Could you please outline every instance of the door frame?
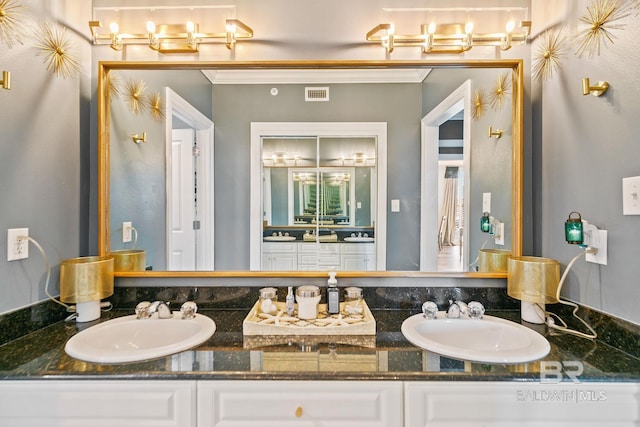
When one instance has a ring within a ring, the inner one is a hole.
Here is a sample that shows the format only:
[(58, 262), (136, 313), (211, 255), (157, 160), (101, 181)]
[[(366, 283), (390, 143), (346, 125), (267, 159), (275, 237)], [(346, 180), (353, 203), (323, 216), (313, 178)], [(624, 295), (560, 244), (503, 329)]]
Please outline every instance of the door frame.
[(201, 154), (196, 158), (198, 174), (198, 207), (200, 222), (200, 232), (196, 234), (197, 253), (196, 258), (196, 270), (214, 270), (214, 140), (214, 123), (187, 101), (170, 88), (165, 87), (166, 110), (165, 115), (166, 181), (165, 188), (167, 201), (166, 206), (166, 247), (167, 267), (169, 263), (169, 257), (171, 245), (170, 220), (170, 212), (171, 200), (170, 183), (172, 167), (171, 162), (171, 146), (174, 115), (192, 127), (195, 131), (195, 136)]

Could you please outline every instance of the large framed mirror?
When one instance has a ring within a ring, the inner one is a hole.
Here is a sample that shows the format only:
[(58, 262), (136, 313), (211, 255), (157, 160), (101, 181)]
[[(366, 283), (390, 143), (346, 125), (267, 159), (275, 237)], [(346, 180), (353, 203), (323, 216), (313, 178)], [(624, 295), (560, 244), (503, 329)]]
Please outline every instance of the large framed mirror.
[[(326, 270), (340, 270), (343, 276), (441, 276), (506, 277), (504, 272), (477, 272), (479, 250), (492, 249), (521, 255), (522, 242), (523, 65), (521, 60), (469, 61), (101, 62), (98, 67), (99, 254), (136, 249), (145, 253), (144, 269), (116, 272), (120, 276), (236, 276), (311, 275), (326, 276)], [(486, 211), (499, 227), (497, 233), (482, 233), (479, 224)], [(130, 240), (122, 230), (130, 226), (135, 230)]]

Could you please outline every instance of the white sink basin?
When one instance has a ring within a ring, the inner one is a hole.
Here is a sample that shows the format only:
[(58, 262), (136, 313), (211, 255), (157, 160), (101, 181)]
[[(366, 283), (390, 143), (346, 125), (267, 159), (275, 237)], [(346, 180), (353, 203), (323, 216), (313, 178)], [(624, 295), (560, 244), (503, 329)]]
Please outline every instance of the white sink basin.
[(370, 242), (374, 241), (374, 238), (372, 237), (346, 237), (345, 236), (344, 241), (349, 242)]
[(181, 312), (175, 312), (171, 319), (158, 319), (156, 315), (149, 319), (137, 319), (135, 315), (120, 317), (98, 324), (80, 332), (69, 339), (65, 346), (66, 353), (75, 358), (89, 362), (104, 363), (117, 363), (141, 361), (160, 357), (184, 351), (203, 343), (212, 336), (216, 328), (214, 321), (208, 317), (197, 313), (195, 319), (181, 319)]
[(506, 364), (530, 362), (542, 358), (550, 352), (550, 345), (544, 337), (535, 331), (517, 323), (491, 316), (486, 315), (481, 319), (471, 319), (464, 317), (457, 319), (447, 319), (444, 312), (438, 312), (438, 318), (429, 320), (420, 314), (409, 317), (402, 324), (401, 331), (408, 341), (419, 347), (451, 358), (486, 363), (502, 363)]
[(294, 236), (267, 236), (263, 237), (263, 240), (268, 241), (292, 241), (296, 240), (296, 237)]

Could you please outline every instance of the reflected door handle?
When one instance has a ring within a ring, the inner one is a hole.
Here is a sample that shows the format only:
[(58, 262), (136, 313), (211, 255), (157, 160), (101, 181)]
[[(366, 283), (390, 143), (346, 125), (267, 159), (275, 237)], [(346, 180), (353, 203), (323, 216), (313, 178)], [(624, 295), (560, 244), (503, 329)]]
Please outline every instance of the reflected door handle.
[(298, 406), (296, 409), (295, 414), (296, 418), (300, 418), (303, 414), (303, 412), (302, 407)]

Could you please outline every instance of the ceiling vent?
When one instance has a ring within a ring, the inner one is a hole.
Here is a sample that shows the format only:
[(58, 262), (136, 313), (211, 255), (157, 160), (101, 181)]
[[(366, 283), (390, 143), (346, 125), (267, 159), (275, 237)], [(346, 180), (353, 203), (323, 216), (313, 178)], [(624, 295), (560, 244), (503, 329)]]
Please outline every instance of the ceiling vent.
[(316, 102), (329, 101), (329, 87), (305, 87), (305, 102)]

